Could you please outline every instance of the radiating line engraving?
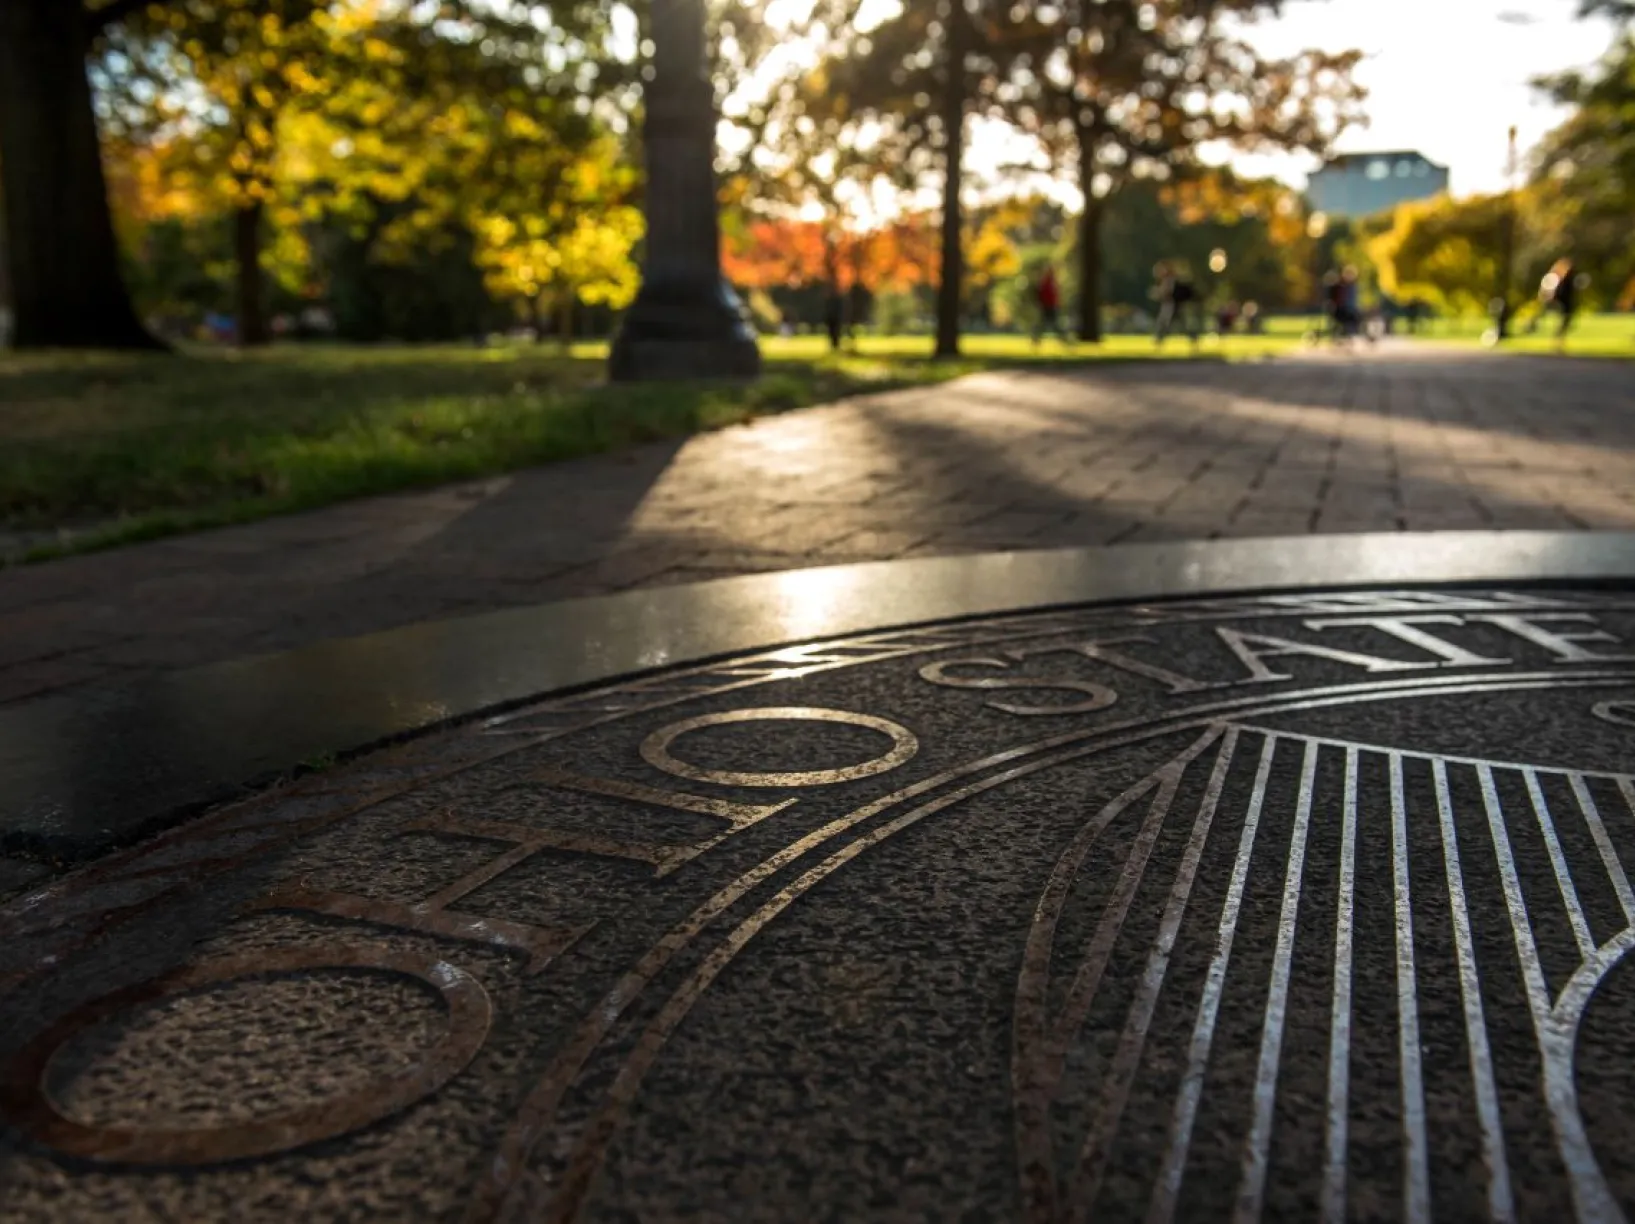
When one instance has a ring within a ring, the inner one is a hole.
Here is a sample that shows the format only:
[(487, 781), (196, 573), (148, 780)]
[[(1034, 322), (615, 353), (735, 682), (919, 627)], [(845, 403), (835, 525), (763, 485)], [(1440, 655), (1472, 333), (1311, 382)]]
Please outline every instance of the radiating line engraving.
[(1292, 961), (1302, 889), (1302, 879), (1311, 814), (1313, 785), (1319, 745), (1309, 742), (1305, 746), (1294, 827), (1290, 841), (1271, 981), (1264, 1012), (1263, 1033), (1254, 1091), (1254, 1117), (1245, 1148), (1242, 1180), (1234, 1214), (1235, 1221), (1258, 1221), (1263, 1200)]
[(1394, 752), (1388, 758), (1392, 836), (1394, 920), (1399, 1050), (1405, 1155), (1403, 1199), (1405, 1219), (1418, 1222), (1430, 1219), (1428, 1147), (1422, 1074), (1410, 874), (1402, 757)]
[(1548, 805), (1539, 782), (1538, 770), (1526, 767), (1521, 772), (1527, 788), (1531, 805), (1545, 842), (1547, 851), (1581, 958), (1586, 959), (1594, 955), (1595, 944), (1560, 843)]
[(1079, 1206), (1075, 1218), (1086, 1219), (1105, 1169), (1134, 1082), (1169, 961), (1238, 740), (1237, 728), (1225, 729), (1160, 924), (1158, 934), (1151, 947), (1136, 997), (1131, 1005), (1121, 1043), (1103, 1087), (1102, 1098), (1090, 1136), (1085, 1140), (1073, 1186), (1072, 1202)]
[[(1568, 775), (1570, 785), (1614, 890), (1627, 923), (1635, 923), (1635, 894), (1622, 864), (1619, 860), (1597, 806), (1582, 773), (1575, 771)], [(1620, 779), (1622, 786), (1629, 786), (1628, 779)]]
[[(1086, 1037), (1074, 1014), (1090, 1014), (1103, 981), (1113, 980), (1107, 965), (1118, 968), (1120, 982), (1134, 983), (1138, 994), (1122, 1032), (1114, 1019), (1114, 1044), (1122, 1040), (1129, 1052), (1118, 1066), (1130, 1068), (1135, 1090), (1123, 1089), (1130, 1104), (1106, 1122), (1100, 1135), (1056, 1135), (1057, 1147), (1046, 1147), (1046, 1176), (1061, 1177), (1062, 1201), (1056, 1205), (1067, 1219), (1098, 1212), (1093, 1201), (1100, 1175), (1084, 1176), (1094, 1152), (1111, 1149), (1127, 1138), (1120, 1126), (1133, 1127), (1148, 1102), (1141, 1099), (1143, 1069), (1161, 1054), (1169, 1067), (1186, 1069), (1175, 1101), (1153, 1102), (1156, 1112), (1139, 1120), (1157, 1121), (1159, 1133), (1150, 1140), (1155, 1166), (1160, 1155), (1163, 1167), (1149, 1204), (1150, 1219), (1168, 1219), (1177, 1214), (1183, 1186), (1189, 1195), (1200, 1186), (1187, 1162), (1202, 1157), (1207, 1130), (1191, 1131), (1201, 1115), (1198, 1106), (1214, 1107), (1214, 1093), (1242, 1093), (1237, 1104), (1251, 1096), (1209, 1065), (1229, 1051), (1226, 1022), (1219, 1017), (1232, 975), (1264, 971), (1264, 957), (1254, 957), (1242, 915), (1278, 912), (1276, 900), (1287, 897), (1286, 859), (1265, 862), (1270, 825), (1263, 818), (1263, 808), (1285, 819), (1290, 811), (1287, 794), (1267, 796), (1267, 788), (1287, 788), (1284, 772), (1269, 769), (1275, 752), (1280, 766), (1296, 758), (1296, 748), (1325, 767), (1317, 772), (1327, 782), (1337, 764), (1332, 753), (1345, 752), (1347, 803), (1331, 813), (1326, 800), (1312, 802), (1303, 877), (1294, 899), (1307, 921), (1286, 990), (1297, 991), (1306, 974), (1305, 958), (1332, 956), (1332, 981), (1318, 962), (1309, 977), (1315, 982), (1304, 1012), (1291, 1006), (1283, 1020), (1283, 1061), (1299, 1048), (1328, 1050), (1327, 1089), (1303, 1103), (1313, 1135), (1322, 1128), (1324, 1159), (1297, 1172), (1323, 1188), (1324, 1214), (1337, 1219), (1347, 1207), (1346, 1196), (1362, 1194), (1361, 1166), (1347, 1182), (1346, 1147), (1352, 1140), (1346, 1123), (1348, 1101), (1353, 1107), (1367, 1089), (1355, 1066), (1343, 1057), (1343, 1038), (1375, 1024), (1396, 1023), (1397, 1052), (1405, 1079), (1411, 1050), (1416, 1067), (1419, 1056), (1418, 1015), (1410, 1039), (1406, 998), (1417, 1012), (1419, 984), (1427, 984), (1450, 957), (1422, 931), (1420, 956), (1416, 959), (1408, 883), (1408, 830), (1436, 833), (1417, 791), (1407, 791), (1392, 816), (1400, 816), (1401, 837), (1393, 824), (1393, 900), (1387, 904), (1383, 889), (1372, 895), (1359, 848), (1359, 828), (1366, 833), (1373, 810), (1362, 793), (1374, 784), (1382, 758), (1401, 791), (1404, 765), (1422, 782), (1427, 763), (1460, 783), (1451, 793), (1462, 797), (1478, 762), (1303, 735), (1281, 723), (1276, 731), (1244, 722), (1265, 712), (1290, 713), (1360, 702), (1421, 695), (1525, 691), (1569, 688), (1558, 673), (1539, 672), (1514, 679), (1433, 676), (1434, 682), (1335, 685), (1284, 694), (1278, 699), (1207, 702), (1184, 710), (1176, 702), (1158, 715), (1116, 724), (1109, 718), (1091, 734), (1081, 729), (1033, 744), (986, 753), (982, 760), (939, 773), (934, 779), (915, 779), (878, 801), (848, 803), (846, 812), (787, 846), (775, 846), (771, 857), (723, 883), (709, 875), (718, 857), (676, 874), (679, 860), (665, 846), (632, 843), (612, 852), (647, 863), (687, 916), (631, 956), (631, 966), (604, 996), (599, 982), (593, 1015), (587, 1012), (558, 1050), (537, 1050), (539, 1063), (550, 1062), (546, 1082), (523, 1086), (523, 1107), (514, 1115), (502, 1149), (481, 1187), (482, 1204), (474, 1204), (473, 1218), (486, 1219), (502, 1200), (513, 1209), (536, 1192), (550, 1201), (548, 1219), (571, 1219), (590, 1199), (590, 1186), (623, 1112), (635, 1102), (643, 1075), (664, 1053), (665, 1043), (722, 969), (789, 906), (839, 869), (926, 817), (1031, 773), (1094, 753), (1171, 735), (1183, 753), (1195, 746), (1198, 751), (1181, 762), (1176, 758), (1132, 800), (1124, 818), (1139, 827), (1144, 846), (1139, 867), (1148, 883), (1135, 902), (1144, 924), (1132, 920), (1110, 925), (1105, 953), (1093, 975), (1084, 956), (1089, 941), (1058, 939), (1062, 963), (1052, 981), (1047, 956), (1041, 984), (1050, 987), (1049, 998), (1067, 997), (1072, 1007), (1041, 1014), (1036, 1053), (1053, 1059)], [(1571, 1097), (1573, 1043), (1581, 1015), (1606, 973), (1626, 954), (1635, 938), (1627, 929), (1597, 947), (1588, 922), (1600, 925), (1602, 890), (1592, 890), (1586, 873), (1605, 869), (1627, 924), (1635, 904), (1617, 849), (1629, 835), (1610, 788), (1614, 786), (1635, 811), (1635, 791), (1629, 778), (1594, 772), (1567, 772), (1541, 766), (1487, 762), (1507, 801), (1518, 778), (1539, 796), (1531, 812), (1505, 812), (1511, 830), (1536, 819), (1553, 856), (1534, 865), (1524, 861), (1523, 883), (1532, 888), (1552, 872), (1565, 905), (1579, 905), (1574, 882), (1585, 891), (1573, 937), (1581, 960), (1543, 1014), (1528, 997), (1533, 1033), (1554, 1069), (1548, 1104), (1575, 1180), (1576, 1202), (1595, 1208), (1594, 1184), (1599, 1175)], [(1086, 632), (1108, 618), (1105, 614), (1067, 613), (1047, 625), (1042, 618), (876, 635), (866, 638), (785, 648), (692, 671), (648, 678), (563, 699), (520, 713), (507, 733), (528, 741), (523, 750), (559, 736), (675, 703), (711, 697), (764, 682), (794, 680), (830, 667), (843, 667), (941, 650), (968, 652), (980, 642), (999, 642), (1008, 650), (1007, 634)], [(124, 858), (100, 879), (128, 886), (146, 875), (167, 889), (187, 887), (248, 860), (298, 829), (317, 829), (363, 809), (353, 800), (300, 826), (278, 820), (268, 822), (269, 837), (245, 849), (228, 845), (223, 834), (258, 829), (213, 819), (200, 823), (211, 825), (211, 834), (181, 843), (202, 851), (184, 862), (153, 855)], [(1476, 597), (1369, 593), (1302, 597), (1303, 602), (1271, 599), (1225, 599), (1180, 615), (1162, 604), (1133, 615), (1127, 607), (1117, 613), (1126, 625), (1143, 615), (1154, 622), (1269, 616), (1274, 608), (1299, 608), (1301, 614), (1358, 608), (1524, 607), (1548, 602), (1530, 596)], [(510, 843), (480, 868), (410, 906), (416, 910), (463, 918), (449, 907), (521, 860), (517, 828), (475, 813), (461, 818), (459, 833)], [(1363, 928), (1354, 925), (1372, 904), (1398, 907), (1396, 1010), (1378, 1006), (1367, 995)], [(1495, 859), (1485, 851), (1492, 832), (1481, 829), (1484, 810), (1480, 804), (1444, 803), (1457, 818), (1474, 899), (1477, 896), (1477, 877), (1491, 887)], [(1484, 980), (1475, 977), (1475, 959), (1471, 960), (1472, 982), (1490, 988), (1490, 1013), (1478, 1017), (1485, 1038), (1508, 1022), (1514, 1051), (1513, 1010), (1506, 1001), (1517, 993), (1507, 950), (1503, 967), (1483, 963)], [(1242, 748), (1245, 763), (1261, 756), (1254, 797), (1245, 812), (1244, 786), (1192, 802), (1208, 775), (1225, 777), (1232, 754)], [(1416, 1093), (1417, 1119), (1410, 1114), (1408, 1084), (1403, 1084), (1402, 1134), (1406, 1150), (1417, 1134), (1422, 1155), (1420, 1171), (1435, 1167), (1438, 1139), (1434, 1134), (1427, 1153), (1422, 1083)], [(1311, 916), (1313, 891), (1336, 880), (1339, 899), (1330, 946)], [(24, 905), (7, 906), (7, 928), (30, 936), (31, 957), (37, 929), (28, 923), (47, 922), (65, 915), (41, 911), (30, 915)], [(417, 915), (413, 922), (396, 913), (388, 924), (457, 941), (476, 935), (476, 928), (433, 930)], [(563, 834), (549, 848), (583, 853), (608, 853), (613, 847), (591, 836)], [(76, 895), (88, 914), (115, 915), (94, 890), (82, 889)], [(1272, 1086), (1279, 1133), (1290, 1102), (1275, 1099), (1278, 1091), (1288, 1091), (1286, 1066)], [(550, 963), (537, 955), (543, 945), (527, 948), (490, 937), (482, 941), (536, 954), (529, 957), (528, 968), (538, 971)], [(70, 948), (91, 927), (74, 914), (75, 927), (50, 935)], [(1428, 1189), (1414, 1211), (1413, 1186), (1404, 1185), (1410, 1218), (1429, 1218)], [(1426, 894), (1419, 902), (1440, 903), (1438, 883), (1422, 874), (1415, 881)], [(1219, 915), (1199, 912), (1217, 888), (1225, 890)], [(1064, 1101), (1048, 1118), (1059, 1130), (1069, 1105), (1083, 1107), (1083, 1100)], [(1105, 871), (1109, 865), (1097, 861), (1099, 846), (1074, 870)], [(1500, 931), (1507, 920), (1503, 914), (1476, 908), (1476, 922), (1498, 922)], [(706, 884), (714, 892), (701, 904), (683, 888)], [(1607, 685), (1614, 674), (1585, 672), (1581, 683)], [(1197, 936), (1204, 955), (1184, 958), (1185, 940)], [(1595, 852), (1578, 840), (1579, 831), (1571, 822), (1583, 818)], [(133, 912), (150, 912), (160, 901), (143, 894)], [(1418, 833), (1412, 839), (1416, 855), (1435, 854)], [(1132, 932), (1158, 925), (1160, 935), (1137, 941)], [(1119, 1088), (1117, 1084), (1091, 1083), (1087, 1096)], [(1098, 789), (1084, 815), (1094, 812), (1107, 796)], [(566, 1092), (574, 1104), (559, 1117), (554, 1111)], [(1056, 1081), (1043, 1082), (1049, 1111)], [(1186, 847), (1171, 858), (1154, 845)], [(1563, 784), (1572, 791), (1578, 815), (1568, 808)], [(381, 786), (380, 797), (414, 787)], [(1616, 679), (1625, 693), (1630, 679), (1628, 668)], [(1416, 857), (1411, 866), (1423, 874), (1430, 865)], [(508, 726), (505, 715), (491, 724), (496, 731)], [(1208, 979), (1203, 975), (1208, 953), (1214, 953)], [(1244, 1135), (1228, 1136), (1229, 1153)], [(1255, 1034), (1249, 1036), (1247, 1054), (1255, 1054)], [(530, 989), (549, 985), (549, 979), (535, 979)], [(1277, 1159), (1271, 1167), (1280, 1178), (1284, 1165)], [(445, 951), (456, 958), (466, 951), (457, 946)], [(1255, 982), (1258, 995), (1266, 994), (1264, 979)], [(1107, 915), (1088, 915), (1086, 927)], [(768, 697), (766, 704), (800, 697)], [(1505, 1047), (1495, 1040), (1492, 1048), (1502, 1056)], [(1221, 830), (1232, 828), (1231, 846)], [(181, 852), (173, 841), (165, 854)], [(1160, 1042), (1173, 1042), (1173, 1049), (1159, 1049)], [(1272, 1134), (1274, 1157), (1280, 1133)], [(764, 826), (757, 835), (770, 834), (773, 826)], [(1179, 1019), (1168, 1024), (1172, 1007)], [(1242, 1110), (1244, 1125), (1253, 1111)], [(719, 837), (698, 844), (713, 846)], [(1320, 863), (1317, 854), (1334, 856)]]
[[(1573, 1089), (1573, 1048), (1580, 1018), (1599, 981), (1635, 943), (1630, 926), (1599, 947), (1576, 922), (1573, 941), (1583, 958), (1556, 999), (1544, 980), (1499, 796), (1501, 775), (1527, 791), (1526, 816), (1547, 840), (1544, 863), (1568, 913), (1584, 913), (1573, 878), (1587, 867), (1572, 860), (1546, 799), (1546, 779), (1558, 779), (1572, 791), (1597, 849), (1588, 861), (1605, 870), (1627, 921), (1631, 910), (1629, 877), (1591, 789), (1604, 780), (1635, 801), (1635, 780), (1618, 775), (1408, 751), (1231, 722), (1223, 724), (1210, 787), (1192, 824), (1157, 934), (1138, 948), (1125, 933), (1131, 895), (1156, 864), (1148, 849), (1162, 833), (1156, 822), (1183, 819), (1173, 799), (1207, 739), (1193, 742), (1108, 806), (1121, 812), (1145, 796), (1153, 799), (1064, 997), (1072, 1013), (1046, 1022), (1042, 1006), (1052, 971), (1048, 933), (1089, 856), (1093, 836), (1083, 833), (1061, 860), (1039, 904), (1031, 951), (1018, 985), (1014, 1065), (1023, 1198), (1028, 1219), (1053, 1222), (1093, 1220), (1145, 1058), (1183, 1064), (1145, 1211), (1146, 1224), (1166, 1224), (1180, 1214), (1193, 1134), (1201, 1106), (1215, 1092), (1241, 1093), (1246, 1102), (1234, 1220), (1262, 1218), (1278, 1123), (1282, 1062), (1298, 1022), (1301, 1041), (1327, 1040), (1327, 1090), (1311, 1121), (1324, 1133), (1317, 1202), (1324, 1221), (1347, 1219), (1350, 1170), (1351, 1049), (1358, 1027), (1390, 1022), (1398, 1060), (1403, 1217), (1430, 1221), (1434, 1141), (1427, 1122), (1421, 1030), (1410, 833), (1416, 818), (1408, 770), (1427, 770), (1435, 799), (1430, 824), (1439, 840), (1468, 1059), (1467, 1073), (1486, 1174), (1487, 1215), (1497, 1222), (1517, 1219), (1492, 1041), (1496, 1017), (1486, 1010), (1462, 840), (1475, 835), (1494, 852), (1480, 861), (1505, 898), (1506, 938), (1517, 946), (1523, 979), (1516, 983), (1544, 1070), (1539, 1088), (1580, 1220), (1622, 1220), (1589, 1143)], [(1052, 1119), (1065, 1057), (1113, 963), (1143, 966), (1113, 1057), (1086, 1103), (1086, 1135), (1060, 1184)], [(1253, 1071), (1246, 1082), (1214, 1084), (1211, 1067), (1222, 1000), (1235, 969), (1232, 954), (1245, 901), (1257, 893), (1275, 906), (1276, 928)], [(1395, 1007), (1357, 1011), (1353, 971), (1361, 890), (1359, 836), (1369, 813), (1389, 811)], [(1318, 878), (1335, 900), (1325, 1033), (1311, 1032), (1310, 994), (1300, 1013), (1289, 1010), (1296, 983), (1311, 980), (1295, 963), (1302, 905)], [(1208, 970), (1171, 984), (1169, 969), (1184, 907), (1200, 870), (1226, 874)], [(1244, 816), (1233, 850), (1203, 854), (1207, 830), (1222, 802), (1223, 763), (1245, 737), (1260, 740), (1255, 781), (1235, 794)], [(1148, 1050), (1157, 998), (1172, 989), (1189, 993), (1191, 1023), (1184, 1045), (1160, 1053)], [(1255, 848), (1272, 801), (1293, 806), (1293, 826), (1286, 845), (1256, 865)], [(1316, 801), (1316, 780), (1327, 753), (1344, 769), (1339, 804)], [(1298, 780), (1281, 799), (1272, 766), (1285, 749), (1301, 752)], [(1451, 779), (1460, 770), (1483, 798), (1473, 822), (1461, 816)], [(1366, 798), (1384, 780), (1383, 803)], [(1330, 856), (1318, 876), (1313, 853)], [(1499, 1019), (1514, 1032), (1515, 1012)]]
[(1147, 1218), (1148, 1224), (1164, 1224), (1173, 1218), (1210, 1053), (1222, 993), (1233, 946), (1268, 779), (1277, 740), (1272, 736), (1266, 735), (1218, 927), (1218, 945), (1208, 972), (1193, 1029), (1187, 1067), (1177, 1101), (1168, 1145)]
[[(1592, 1153), (1577, 1107), (1572, 1062), (1572, 1044), (1582, 1007), (1562, 1014), (1552, 1007), (1521, 889), (1513, 851), (1500, 808), (1491, 765), (1477, 766), (1483, 801), (1498, 858), (1505, 899), (1543, 1062), (1545, 1096), (1580, 1221), (1619, 1221), (1625, 1217), (1613, 1199)], [(1592, 955), (1588, 960), (1593, 965), (1598, 958)], [(1587, 991), (1581, 1001), (1587, 1005)]]
[(1346, 749), (1342, 820), (1340, 873), (1335, 926), (1334, 975), (1329, 1045), (1328, 1102), (1322, 1218), (1331, 1224), (1342, 1224), (1345, 1218), (1349, 1096), (1349, 1069), (1351, 1036), (1353, 917), (1355, 898), (1355, 873), (1358, 751), (1356, 747)]
[[(1453, 918), (1467, 1040), (1485, 1161), (1489, 1174), (1489, 1217), (1498, 1224), (1513, 1221), (1515, 1214), (1483, 1004), (1457, 837), (1449, 793), (1446, 762), (1432, 761), (1446, 876)], [(1392, 754), (1400, 762), (1401, 754)]]

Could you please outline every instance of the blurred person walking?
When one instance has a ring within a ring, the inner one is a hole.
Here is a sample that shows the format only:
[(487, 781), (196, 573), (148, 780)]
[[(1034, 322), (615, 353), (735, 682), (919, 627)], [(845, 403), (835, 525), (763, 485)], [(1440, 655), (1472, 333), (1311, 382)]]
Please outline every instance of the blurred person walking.
[(1322, 283), (1322, 298), (1325, 321), (1324, 333), (1329, 340), (1336, 343), (1341, 341), (1343, 333), (1344, 291), (1340, 275), (1337, 271), (1331, 270), (1324, 275)]
[(1371, 330), (1364, 330), (1365, 320), (1360, 297), (1360, 274), (1356, 266), (1348, 265), (1341, 272), (1340, 319), (1344, 336), (1349, 340), (1362, 336), (1372, 343), (1376, 340)]
[(1041, 344), (1044, 331), (1048, 328), (1062, 344), (1068, 343), (1069, 339), (1060, 322), (1060, 293), (1053, 267), (1047, 264), (1034, 288), (1036, 315), (1033, 341), (1036, 346)]
[(1155, 332), (1155, 344), (1161, 346), (1169, 334), (1179, 324), (1184, 324), (1195, 348), (1200, 344), (1202, 328), (1201, 313), (1195, 289), (1188, 278), (1174, 266), (1165, 261), (1154, 267), (1156, 283), (1154, 294), (1160, 304)]
[(1566, 337), (1577, 309), (1579, 291), (1585, 278), (1579, 273), (1569, 256), (1557, 260), (1542, 280), (1540, 290), (1541, 305), (1544, 310), (1555, 309), (1561, 316), (1556, 338), (1558, 353), (1565, 350)]

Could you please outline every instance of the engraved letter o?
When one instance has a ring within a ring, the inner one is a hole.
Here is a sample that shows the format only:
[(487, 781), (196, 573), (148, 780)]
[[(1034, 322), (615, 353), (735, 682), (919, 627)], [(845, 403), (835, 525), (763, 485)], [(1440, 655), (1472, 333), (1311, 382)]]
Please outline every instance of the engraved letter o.
[(1594, 705), (1591, 712), (1594, 717), (1611, 724), (1624, 727), (1635, 727), (1635, 701), (1626, 700), (1603, 701)]
[[(487, 1038), (493, 1008), (484, 987), (463, 971), (441, 959), (372, 945), (318, 944), (281, 951), (264, 951), (206, 961), (91, 1001), (64, 1017), (35, 1039), (0, 1074), (0, 1109), (17, 1128), (47, 1147), (88, 1160), (143, 1165), (199, 1165), (261, 1157), (344, 1135), (379, 1121), (436, 1092), (467, 1065)], [(69, 1117), (51, 1097), (47, 1083), (53, 1057), (74, 1035), (125, 1010), (235, 979), (326, 969), (372, 972), (417, 979), (439, 995), (447, 1009), (447, 1031), (415, 1064), (361, 1085), (347, 1096), (319, 1101), (240, 1123), (175, 1129), (87, 1124)]]
[[(682, 778), (721, 785), (759, 787), (801, 787), (848, 782), (890, 771), (915, 756), (919, 741), (909, 730), (890, 720), (842, 710), (807, 707), (772, 707), (744, 709), (694, 717), (665, 726), (647, 737), (639, 748), (642, 758), (655, 767)], [(835, 722), (862, 727), (886, 735), (893, 743), (883, 755), (851, 766), (807, 771), (747, 772), (709, 769), (676, 758), (669, 750), (673, 741), (687, 732), (708, 727), (755, 721), (812, 721)]]

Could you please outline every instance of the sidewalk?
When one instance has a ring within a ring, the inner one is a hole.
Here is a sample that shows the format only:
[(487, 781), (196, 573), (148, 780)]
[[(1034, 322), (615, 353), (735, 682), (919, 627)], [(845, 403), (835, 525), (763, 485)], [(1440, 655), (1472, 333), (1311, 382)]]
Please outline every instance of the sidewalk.
[(777, 416), (709, 435), (433, 491), (364, 501), (297, 516), (0, 572), (0, 703), (424, 620), (638, 587), (776, 569), (937, 554), (1226, 536), (1475, 528), (1614, 529), (1635, 527), (1635, 383), (1629, 366), (1395, 346), (1354, 358), (1325, 354), (1251, 365), (1160, 363), (1110, 367), (1080, 374), (995, 374)]

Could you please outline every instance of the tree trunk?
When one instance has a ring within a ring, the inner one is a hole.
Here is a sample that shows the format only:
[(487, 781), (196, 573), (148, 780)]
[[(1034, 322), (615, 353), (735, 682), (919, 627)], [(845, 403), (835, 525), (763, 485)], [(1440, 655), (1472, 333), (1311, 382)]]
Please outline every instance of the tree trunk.
[(826, 286), (825, 323), (829, 338), (831, 352), (840, 352), (845, 326), (845, 305), (839, 282), (839, 258), (837, 248), (832, 235), (825, 234), (823, 262)]
[(234, 247), (237, 266), (237, 303), (239, 344), (246, 347), (266, 345), (269, 339), (264, 301), (262, 273), (259, 260), (261, 248), (261, 224), (264, 206), (258, 198), (234, 211)]
[(562, 298), (559, 311), (559, 344), (565, 352), (572, 346), (576, 297), (572, 291), (567, 291)]
[(1507, 195), (1506, 208), (1501, 221), (1500, 244), (1500, 258), (1495, 297), (1501, 305), (1495, 322), (1498, 339), (1503, 340), (1509, 338), (1511, 315), (1511, 292), (1516, 241), (1517, 213), (1513, 191)]
[(850, 295), (852, 309), (848, 312), (848, 342), (855, 353), (858, 347), (856, 328), (864, 311), (865, 301), (872, 305), (872, 299), (865, 296), (868, 292), (864, 283), (864, 268), (865, 244), (871, 240), (866, 236), (859, 236), (854, 241), (852, 248), (852, 284)]
[(940, 275), (938, 289), (935, 358), (959, 357), (960, 317), (963, 275), (962, 258), (962, 212), (960, 194), (963, 178), (962, 164), (963, 158), (965, 98), (965, 17), (956, 0), (947, 6), (948, 60), (942, 110), (945, 145), (945, 171), (942, 214)]
[(0, 190), (4, 197), (16, 347), (163, 349), (138, 320), (121, 273), (85, 63), (91, 36), (82, 4), (65, 0), (0, 0)]
[[(1105, 202), (1092, 195), (1092, 174), (1086, 173), (1081, 176), (1085, 202), (1079, 223), (1078, 245), (1079, 249), (1080, 311), (1078, 334), (1081, 342), (1101, 342), (1102, 269), (1101, 233)], [(1087, 164), (1094, 164), (1088, 150), (1082, 156)]]
[(4, 194), (0, 191), (0, 349), (7, 347), (10, 341), (13, 297), (10, 287), (9, 274), (9, 261), (7, 251), (7, 233), (4, 215)]

